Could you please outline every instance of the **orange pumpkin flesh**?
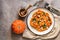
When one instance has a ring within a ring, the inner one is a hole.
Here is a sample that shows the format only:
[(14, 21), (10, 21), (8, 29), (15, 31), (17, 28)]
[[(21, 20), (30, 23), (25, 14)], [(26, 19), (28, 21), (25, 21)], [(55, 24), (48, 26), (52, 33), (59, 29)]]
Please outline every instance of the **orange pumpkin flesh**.
[(26, 25), (22, 20), (15, 20), (12, 24), (12, 29), (14, 33), (19, 34), (23, 33), (25, 29)]

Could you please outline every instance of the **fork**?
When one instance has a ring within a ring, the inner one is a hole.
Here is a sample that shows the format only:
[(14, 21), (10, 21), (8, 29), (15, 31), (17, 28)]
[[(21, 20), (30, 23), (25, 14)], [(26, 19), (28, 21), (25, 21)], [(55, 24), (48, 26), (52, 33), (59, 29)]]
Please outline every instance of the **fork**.
[(57, 14), (59, 17), (60, 13), (60, 12), (57, 8), (53, 7), (47, 3), (46, 2), (44, 7), (53, 13)]

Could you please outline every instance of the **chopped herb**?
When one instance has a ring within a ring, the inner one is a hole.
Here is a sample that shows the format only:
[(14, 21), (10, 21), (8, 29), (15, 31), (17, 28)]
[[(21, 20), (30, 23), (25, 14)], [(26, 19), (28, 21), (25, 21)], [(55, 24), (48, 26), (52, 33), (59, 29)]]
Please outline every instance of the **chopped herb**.
[(35, 17), (34, 19), (33, 17), (33, 21), (36, 21)]
[(38, 25), (39, 23), (41, 21), (38, 21)]
[(46, 24), (45, 25), (44, 23), (43, 28), (46, 28)]
[(45, 12), (42, 13), (45, 15)]

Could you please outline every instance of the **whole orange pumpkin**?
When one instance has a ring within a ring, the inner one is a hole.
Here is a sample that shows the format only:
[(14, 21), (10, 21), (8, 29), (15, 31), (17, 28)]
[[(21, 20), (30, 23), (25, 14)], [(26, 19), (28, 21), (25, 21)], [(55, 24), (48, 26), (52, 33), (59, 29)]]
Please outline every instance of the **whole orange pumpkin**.
[(26, 25), (24, 22), (25, 21), (19, 20), (15, 20), (12, 24), (12, 29), (14, 33), (19, 34), (23, 33), (25, 29)]

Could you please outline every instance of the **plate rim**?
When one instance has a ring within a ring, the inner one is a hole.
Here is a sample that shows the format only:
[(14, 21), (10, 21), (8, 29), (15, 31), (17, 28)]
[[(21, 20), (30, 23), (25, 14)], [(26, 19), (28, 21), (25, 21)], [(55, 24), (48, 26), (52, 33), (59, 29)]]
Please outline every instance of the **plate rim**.
[[(28, 17), (32, 11), (36, 10), (37, 9), (41, 7), (34, 8), (33, 6), (34, 10), (33, 8), (30, 12), (29, 11), (26, 21), (28, 27)], [(42, 8), (40, 9), (44, 9), (50, 12), (51, 14), (51, 16), (52, 14), (53, 16), (52, 16), (54, 20), (54, 15), (53, 14), (53, 13), (46, 9), (47, 8)], [(29, 27), (27, 28), (33, 33), (37, 35), (46, 35), (44, 34), (38, 34), (34, 33)], [(55, 19), (54, 22), (53, 26), (54, 26), (55, 22)], [(46, 33), (46, 34), (50, 32), (52, 29), (50, 31)], [(52, 27), (52, 28), (53, 28), (54, 27)]]

